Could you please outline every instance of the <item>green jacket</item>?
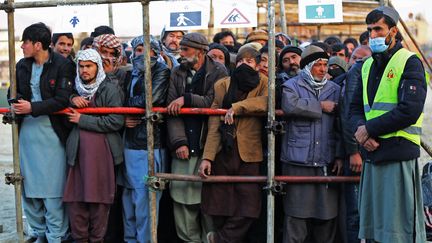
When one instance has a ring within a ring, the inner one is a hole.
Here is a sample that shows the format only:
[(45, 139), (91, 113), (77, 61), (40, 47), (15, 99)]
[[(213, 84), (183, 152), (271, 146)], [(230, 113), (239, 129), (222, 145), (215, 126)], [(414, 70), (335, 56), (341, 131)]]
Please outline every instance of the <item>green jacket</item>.
[[(124, 160), (123, 155), (123, 143), (119, 131), (124, 127), (124, 116), (119, 114), (96, 115), (88, 114), (81, 114), (81, 116), (78, 124), (74, 126), (67, 140), (66, 149), (67, 161), (70, 166), (74, 165), (77, 158), (79, 143), (79, 131), (82, 129), (101, 133), (105, 133), (108, 141), (115, 165), (121, 164)], [(95, 95), (95, 107), (121, 107), (123, 103), (122, 93), (120, 88), (113, 78), (108, 76), (100, 85)]]

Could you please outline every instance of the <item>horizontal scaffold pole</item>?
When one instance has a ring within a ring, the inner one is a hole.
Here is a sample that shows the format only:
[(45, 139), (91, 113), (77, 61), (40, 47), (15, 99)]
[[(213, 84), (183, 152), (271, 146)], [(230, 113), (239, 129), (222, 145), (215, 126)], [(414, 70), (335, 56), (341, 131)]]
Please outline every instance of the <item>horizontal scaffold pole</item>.
[(18, 9), (31, 8), (52, 7), (70, 5), (83, 5), (98, 4), (121, 3), (139, 2), (141, 1), (133, 0), (62, 0), (60, 1), (38, 1), (18, 2), (10, 3), (4, 2), (6, 3), (0, 3), (0, 10), (9, 10)]
[[(198, 176), (190, 175), (175, 174), (163, 173), (156, 173), (156, 177), (162, 179), (180, 181), (202, 182), (211, 183), (267, 183), (267, 176), (209, 176), (206, 178), (202, 178)], [(283, 182), (288, 183), (340, 183), (344, 182), (353, 183), (358, 183), (361, 177), (357, 176), (275, 176), (275, 181)]]
[[(144, 115), (146, 110), (142, 108), (128, 107), (99, 107), (97, 108), (88, 108), (74, 109), (78, 112), (84, 114), (139, 114)], [(227, 111), (226, 109), (197, 108), (181, 108), (180, 113), (178, 114), (187, 115), (225, 115)], [(161, 107), (153, 107), (152, 111), (155, 113), (159, 113), (163, 114), (168, 113), (167, 108)], [(6, 113), (12, 111), (8, 108), (0, 108), (0, 114)], [(64, 114), (70, 112), (69, 107), (63, 110), (55, 113), (56, 114)], [(255, 114), (249, 114), (247, 115), (265, 116), (267, 113), (257, 113)], [(279, 116), (283, 116), (283, 110), (279, 110), (275, 113)]]

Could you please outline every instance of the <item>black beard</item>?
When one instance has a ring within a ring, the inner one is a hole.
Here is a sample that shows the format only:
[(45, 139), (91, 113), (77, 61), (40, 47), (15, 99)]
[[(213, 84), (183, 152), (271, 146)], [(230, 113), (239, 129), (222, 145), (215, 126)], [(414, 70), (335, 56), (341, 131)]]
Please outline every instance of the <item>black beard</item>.
[(83, 84), (87, 84), (86, 85), (91, 83), (96, 80), (96, 77), (93, 77), (89, 79), (84, 79), (84, 78), (80, 76), (81, 81), (82, 79)]

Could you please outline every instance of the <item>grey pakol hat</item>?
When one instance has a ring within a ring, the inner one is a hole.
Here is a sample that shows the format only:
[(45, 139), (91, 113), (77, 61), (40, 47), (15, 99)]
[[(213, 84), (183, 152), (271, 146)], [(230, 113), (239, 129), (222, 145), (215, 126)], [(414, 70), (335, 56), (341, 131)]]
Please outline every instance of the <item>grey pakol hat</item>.
[(386, 16), (387, 16), (392, 19), (395, 23), (396, 25), (398, 22), (400, 17), (398, 12), (393, 8), (386, 6), (382, 6), (375, 9), (381, 12)]

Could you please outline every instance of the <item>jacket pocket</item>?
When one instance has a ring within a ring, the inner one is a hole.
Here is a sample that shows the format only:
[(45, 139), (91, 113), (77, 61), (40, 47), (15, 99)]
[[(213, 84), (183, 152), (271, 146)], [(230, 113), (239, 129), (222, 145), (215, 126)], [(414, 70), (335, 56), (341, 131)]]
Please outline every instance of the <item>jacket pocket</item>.
[(290, 161), (303, 163), (306, 162), (309, 154), (310, 142), (308, 139), (298, 139), (288, 138), (286, 155), (288, 160)]

